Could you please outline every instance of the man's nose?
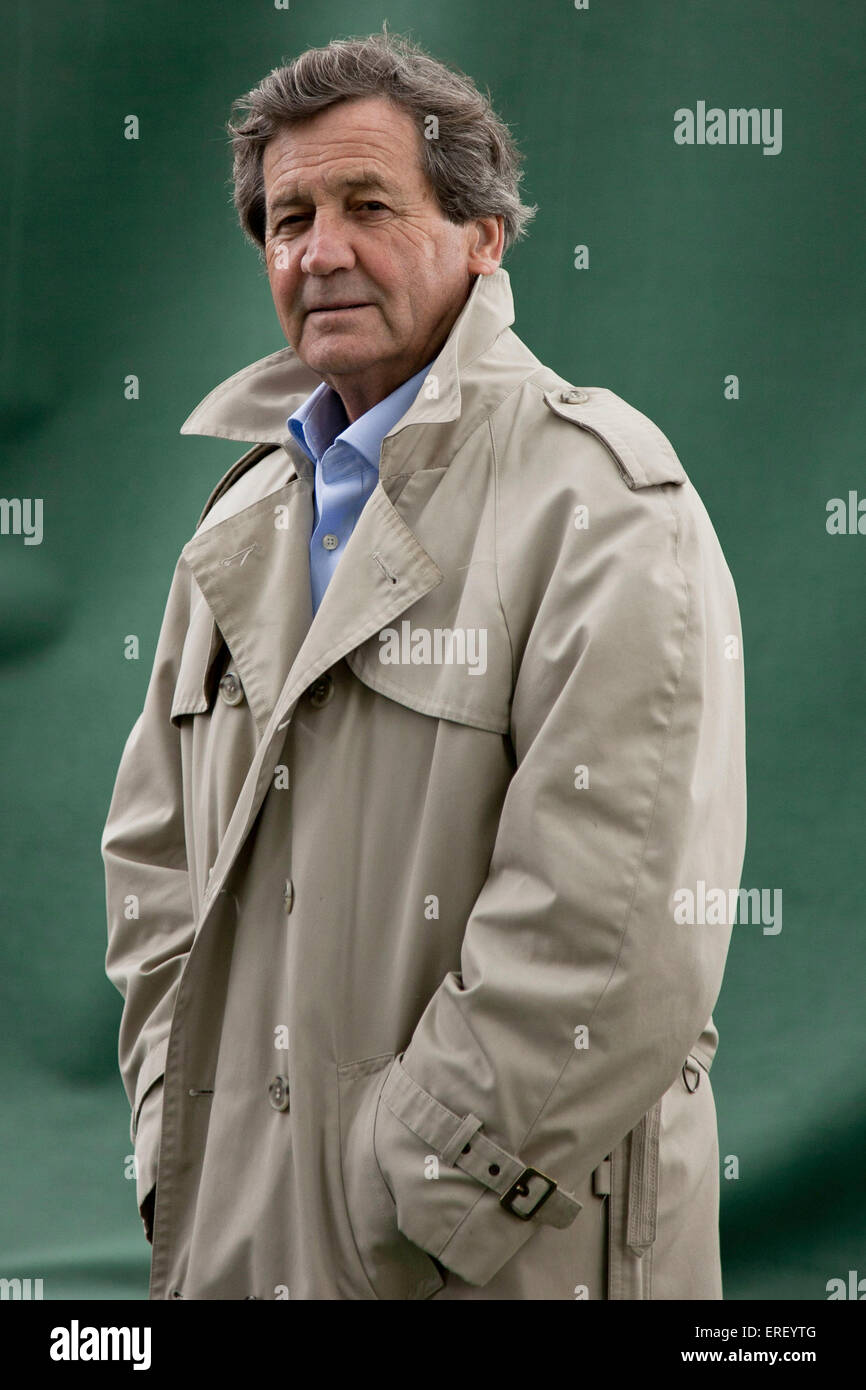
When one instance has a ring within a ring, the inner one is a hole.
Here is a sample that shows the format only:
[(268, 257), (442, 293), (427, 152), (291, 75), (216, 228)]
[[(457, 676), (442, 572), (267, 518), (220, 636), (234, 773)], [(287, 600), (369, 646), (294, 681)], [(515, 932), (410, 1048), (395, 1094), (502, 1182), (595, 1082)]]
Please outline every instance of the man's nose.
[(350, 239), (350, 229), (341, 217), (324, 213), (320, 210), (314, 215), (301, 263), (301, 271), (316, 275), (324, 275), (341, 268), (349, 269), (354, 266), (355, 258)]

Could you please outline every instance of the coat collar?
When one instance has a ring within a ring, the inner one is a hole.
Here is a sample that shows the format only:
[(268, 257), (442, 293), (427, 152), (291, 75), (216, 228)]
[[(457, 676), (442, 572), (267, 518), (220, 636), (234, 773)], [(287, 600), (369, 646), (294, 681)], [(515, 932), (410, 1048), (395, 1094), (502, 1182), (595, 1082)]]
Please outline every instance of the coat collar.
[[(251, 443), (270, 443), (283, 446), (294, 460), (301, 453), (285, 423), (323, 379), (302, 362), (293, 348), (286, 347), (258, 360), (220, 383), (197, 405), (181, 426), (180, 433), (226, 438)], [(386, 441), (413, 427), (459, 421), (469, 424), (460, 379), (466, 368), (490, 348), (497, 338), (515, 319), (509, 274), (501, 266), (491, 276), (478, 276), (441, 350), (432, 363), (426, 381), (408, 410), (384, 437)], [(386, 477), (394, 471), (400, 457), (383, 444), (379, 475)]]
[(185, 421), (180, 431), (281, 446), (288, 458), (275, 491), (251, 501), (240, 482), (225, 494), (182, 551), (231, 653), (262, 737), (314, 680), (442, 581), (443, 572), (399, 513), (396, 495), (406, 474), (420, 468), (443, 469), (462, 443), (537, 360), (513, 334), (506, 335), (511, 348), (493, 348), (514, 317), (509, 275), (500, 268), (492, 276), (478, 278), (413, 404), (382, 440), (379, 482), (363, 511), (314, 618), (308, 573), (313, 481), (312, 464), (287, 429), (286, 419), (321, 381), (287, 347), (241, 370), (211, 391)]

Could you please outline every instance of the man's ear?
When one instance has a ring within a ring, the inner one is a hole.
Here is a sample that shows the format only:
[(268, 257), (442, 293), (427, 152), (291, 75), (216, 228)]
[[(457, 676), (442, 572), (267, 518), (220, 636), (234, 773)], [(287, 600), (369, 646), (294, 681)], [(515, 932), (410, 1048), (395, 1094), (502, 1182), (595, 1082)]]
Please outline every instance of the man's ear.
[(469, 274), (490, 275), (498, 268), (502, 258), (504, 247), (504, 218), (500, 215), (476, 219), (471, 225), (471, 232), (467, 263)]

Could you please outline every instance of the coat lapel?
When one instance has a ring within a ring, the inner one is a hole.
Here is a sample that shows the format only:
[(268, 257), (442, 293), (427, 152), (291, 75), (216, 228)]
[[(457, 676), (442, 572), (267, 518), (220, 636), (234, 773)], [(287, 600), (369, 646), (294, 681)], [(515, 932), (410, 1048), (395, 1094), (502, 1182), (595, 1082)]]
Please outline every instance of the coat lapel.
[(317, 677), (398, 616), (442, 581), (442, 572), (391, 503), (380, 482), (367, 501), (287, 677), (278, 703), (282, 708), (293, 704), (298, 695)]
[(261, 738), (277, 703), (285, 705), (327, 669), (441, 582), (442, 573), (392, 505), (380, 483), (369, 498), (313, 619), (309, 564), (309, 543), (313, 512), (310, 482), (295, 476), (272, 494), (193, 537), (182, 552), (231, 652)]
[(310, 483), (296, 475), (273, 493), (223, 521), (197, 533), (183, 549), (184, 556), (230, 650), (259, 733), (264, 730), (290, 668), (310, 628), (312, 609), (309, 569), (309, 540), (313, 513)]

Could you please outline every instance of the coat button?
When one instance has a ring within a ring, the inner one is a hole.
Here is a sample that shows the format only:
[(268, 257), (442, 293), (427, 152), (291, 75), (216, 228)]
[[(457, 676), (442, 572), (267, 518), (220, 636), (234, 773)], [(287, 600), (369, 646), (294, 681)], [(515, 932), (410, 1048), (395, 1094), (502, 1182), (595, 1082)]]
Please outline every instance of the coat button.
[(560, 401), (567, 404), (583, 404), (589, 400), (589, 396), (587, 392), (576, 388), (572, 388), (567, 390), (561, 390), (559, 394)]
[(315, 708), (321, 708), (330, 701), (334, 693), (334, 681), (329, 673), (325, 673), (310, 685), (307, 692), (311, 705)]
[(287, 879), (284, 892), (284, 904), (286, 913), (290, 914), (293, 908), (294, 898), (294, 891), (292, 879)]
[(289, 1082), (285, 1076), (278, 1075), (269, 1083), (268, 1094), (270, 1103), (276, 1111), (285, 1111), (289, 1109)]
[(244, 694), (240, 679), (235, 671), (229, 669), (219, 682), (220, 694), (225, 702), (230, 705), (237, 705), (243, 701)]

